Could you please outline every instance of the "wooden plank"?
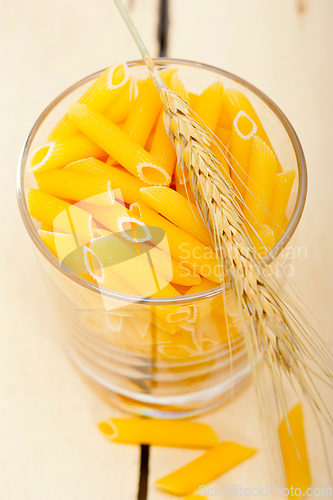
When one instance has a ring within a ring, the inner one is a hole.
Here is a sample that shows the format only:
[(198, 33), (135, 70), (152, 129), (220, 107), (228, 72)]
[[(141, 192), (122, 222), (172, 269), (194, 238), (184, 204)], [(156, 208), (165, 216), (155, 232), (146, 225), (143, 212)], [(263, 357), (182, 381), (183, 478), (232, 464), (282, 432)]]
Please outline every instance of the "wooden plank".
[[(95, 424), (103, 418), (123, 414), (102, 400), (86, 385), (73, 367), (64, 350), (59, 330), (31, 244), (21, 222), (13, 192), (17, 161), (22, 144), (35, 119), (50, 101), (75, 81), (120, 59), (138, 59), (139, 55), (112, 1), (82, 2), (78, 0), (49, 2), (34, 0), (28, 2), (14, 1), (2, 3), (0, 21), (0, 59), (1, 63), (0, 106), (2, 111), (0, 161), (0, 205), (2, 240), (0, 247), (1, 276), (0, 325), (1, 338), (0, 376), (0, 483), (1, 497), (11, 500), (71, 500), (106, 500), (112, 498), (124, 500), (136, 500), (139, 482), (140, 460), (140, 446), (110, 445), (99, 432)], [(153, 52), (157, 53), (157, 5), (155, 0), (142, 0), (132, 3), (131, 11), (134, 19)]]

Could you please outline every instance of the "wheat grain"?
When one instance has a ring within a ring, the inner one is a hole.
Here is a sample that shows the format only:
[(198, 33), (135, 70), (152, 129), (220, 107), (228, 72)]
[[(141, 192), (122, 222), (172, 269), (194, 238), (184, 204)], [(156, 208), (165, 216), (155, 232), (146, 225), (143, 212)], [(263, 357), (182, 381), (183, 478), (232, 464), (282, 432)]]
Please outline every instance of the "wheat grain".
[[(268, 277), (260, 262), (260, 256), (249, 236), (247, 225), (251, 228), (256, 236), (260, 239), (253, 227), (247, 221), (239, 206), (238, 201), (244, 201), (234, 187), (221, 173), (223, 169), (222, 164), (210, 150), (211, 143), (218, 145), (213, 136), (194, 118), (194, 114), (187, 102), (175, 92), (169, 89), (159, 75), (148, 52), (120, 0), (114, 0), (122, 14), (137, 44), (158, 89), (164, 109), (164, 122), (166, 130), (175, 147), (178, 162), (184, 176), (188, 171), (191, 188), (202, 217), (211, 235), (217, 255), (226, 270), (242, 324), (248, 354), (261, 411), (268, 427), (271, 423), (267, 416), (271, 410), (267, 405), (267, 396), (260, 382), (260, 365), (257, 358), (262, 357), (269, 371), (278, 406), (282, 411), (288, 425), (288, 414), (282, 378), (282, 372), (286, 373), (289, 378), (297, 381), (312, 408), (320, 412), (332, 432), (333, 430), (333, 419), (322, 398), (311, 376), (314, 372), (310, 366), (309, 361), (314, 361), (319, 372), (314, 373), (332, 388), (333, 382), (333, 360), (331, 354), (321, 339), (307, 322), (291, 298), (279, 286), (273, 277)], [(272, 427), (271, 437), (276, 438), (276, 429)]]

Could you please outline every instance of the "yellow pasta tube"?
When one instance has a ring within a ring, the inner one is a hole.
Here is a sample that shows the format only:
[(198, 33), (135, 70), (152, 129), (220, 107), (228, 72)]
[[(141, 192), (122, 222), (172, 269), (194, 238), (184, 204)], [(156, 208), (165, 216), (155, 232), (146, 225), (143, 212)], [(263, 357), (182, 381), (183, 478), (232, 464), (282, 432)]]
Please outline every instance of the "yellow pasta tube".
[(257, 125), (244, 111), (240, 111), (236, 116), (233, 122), (229, 147), (230, 155), (231, 177), (235, 186), (236, 192), (241, 199), (238, 204), (242, 207), (244, 202), (240, 201), (245, 199), (246, 187), (248, 183), (248, 177), (249, 161), (253, 137), (257, 131)]
[(188, 181), (185, 186), (183, 183), (181, 183), (179, 178), (177, 174), (175, 174), (175, 177), (176, 191), (191, 202), (194, 206), (196, 204), (194, 196), (191, 188)]
[[(110, 206), (103, 206), (97, 203), (93, 197), (89, 203), (80, 203), (84, 210), (89, 211), (94, 219), (114, 233), (125, 231), (130, 228), (132, 224), (144, 225), (138, 218), (133, 217), (133, 214), (127, 210), (125, 206), (116, 201), (108, 205)], [(99, 198), (98, 194), (95, 198)], [(116, 191), (114, 196), (117, 196)]]
[[(77, 172), (83, 174), (90, 174), (98, 176), (110, 181), (111, 182), (111, 186), (114, 190), (119, 188), (123, 199), (126, 203), (132, 203), (140, 199), (140, 189), (146, 186), (146, 184), (126, 171), (122, 169), (108, 166), (108, 165), (94, 158), (89, 158), (75, 162), (74, 162), (66, 166), (63, 171)], [(117, 198), (117, 191), (115, 195)]]
[(154, 124), (160, 112), (162, 105), (157, 89), (156, 89), (152, 78), (148, 78), (142, 85), (138, 94), (138, 95), (134, 101), (124, 126), (124, 131), (138, 144), (143, 147), (144, 147), (151, 132)]
[(273, 193), (274, 189), (274, 184), (277, 167), (277, 162), (273, 152), (259, 137), (255, 136), (252, 141), (252, 144), (249, 163), (248, 180), (247, 189), (245, 195), (244, 215), (249, 223), (256, 229), (267, 222), (268, 217), (268, 211)]
[(216, 287), (217, 286), (216, 283), (209, 280), (205, 278), (202, 278), (200, 283), (193, 286), (186, 292), (186, 295), (199, 293), (202, 292), (209, 290)]
[(76, 201), (88, 200), (90, 197), (94, 196), (94, 203), (108, 206), (114, 201), (114, 196), (111, 187), (111, 183), (106, 179), (97, 176), (62, 170), (52, 170), (34, 174), (39, 188), (43, 191), (59, 198), (65, 198)]
[[(257, 136), (259, 137), (273, 150), (272, 146), (268, 137), (252, 105), (246, 95), (242, 92), (236, 89), (231, 88), (227, 88), (224, 93), (223, 100), (223, 108), (231, 121), (233, 122), (238, 113), (241, 111), (245, 112), (257, 125)], [(282, 170), (280, 165), (278, 165), (278, 169), (279, 173)], [(225, 128), (229, 128), (226, 123), (224, 123)], [(223, 126), (222, 121), (218, 125)]]
[(162, 285), (158, 291), (151, 295), (153, 297), (174, 297), (179, 296), (181, 295), (175, 287), (173, 287), (171, 283), (166, 283), (165, 281), (164, 285)]
[[(288, 417), (289, 424), (292, 435), (291, 436), (286, 422), (284, 418), (279, 427), (279, 433), (280, 443), (289, 492), (290, 491), (292, 486), (296, 494), (297, 487), (301, 492), (296, 496), (304, 495), (307, 489), (311, 484), (311, 476), (307, 453), (304, 431), (303, 419), (301, 406), (297, 405), (289, 412)], [(292, 494), (288, 496), (292, 499)]]
[[(116, 63), (105, 70), (89, 88), (79, 100), (78, 102), (88, 105), (97, 111), (103, 112), (120, 92), (123, 85), (127, 83), (128, 78), (127, 65), (124, 63)], [(75, 126), (69, 119), (68, 115), (65, 115), (62, 120), (58, 123), (49, 136), (49, 140), (61, 139), (79, 132)]]
[(95, 239), (110, 235), (111, 234), (112, 234), (111, 232), (105, 229), (99, 227), (95, 227), (93, 231), (93, 239)]
[(160, 184), (164, 185), (169, 184), (171, 180), (170, 176), (161, 165), (158, 165), (155, 159), (124, 132), (101, 114), (95, 111), (83, 104), (69, 105), (69, 116), (76, 126), (96, 143), (119, 163), (135, 176), (148, 184)]
[(151, 155), (155, 158), (157, 162), (163, 166), (170, 176), (172, 176), (176, 163), (177, 158), (175, 148), (168, 135), (165, 128), (163, 118), (163, 110), (159, 117), (156, 130), (154, 134), (150, 150)]
[(295, 178), (296, 173), (293, 169), (276, 175), (276, 177), (274, 189), (274, 193), (272, 199), (270, 211), (270, 217), (268, 217), (268, 222), (272, 227), (274, 231), (276, 239), (277, 240), (281, 237), (285, 228), (284, 221), (285, 215), (291, 192)]
[(211, 449), (195, 460), (181, 468), (159, 480), (155, 484), (169, 493), (180, 496), (189, 494), (198, 489), (200, 485), (205, 485), (252, 456), (257, 450), (250, 448), (231, 442), (224, 442)]
[[(151, 77), (143, 82), (137, 95), (131, 107), (123, 129), (129, 136), (132, 139), (141, 146), (144, 147), (153, 128), (162, 107), (162, 104), (157, 90)], [(169, 84), (173, 74), (176, 70), (174, 67), (159, 71), (159, 75)]]
[(147, 444), (157, 446), (164, 446), (184, 448), (205, 449), (215, 446), (218, 442), (217, 438), (213, 430), (208, 425), (187, 420), (130, 418), (115, 418), (99, 424), (100, 431), (115, 442), (130, 444)]
[(40, 230), (48, 232), (52, 232), (53, 230), (53, 225), (48, 224), (44, 222), (42, 222), (40, 226)]
[[(77, 249), (77, 242), (72, 234), (61, 233), (57, 233), (50, 231), (39, 230), (38, 233), (39, 236), (43, 242), (51, 252), (56, 257), (62, 262), (65, 257)], [(78, 242), (81, 247), (82, 242)]]
[(205, 89), (196, 100), (196, 101), (192, 107), (193, 110), (199, 117), (204, 123), (208, 129), (214, 133), (217, 125), (219, 116), (221, 112), (223, 100), (223, 95), (224, 91), (223, 86), (221, 82), (216, 82)]
[(194, 272), (187, 268), (182, 267), (179, 262), (174, 259), (172, 259), (161, 250), (155, 248), (154, 257), (154, 266), (156, 270), (160, 275), (166, 279), (168, 279), (170, 274), (169, 270), (169, 266), (172, 265), (172, 282), (180, 285), (189, 286), (198, 285), (201, 281), (200, 275)]
[(224, 93), (223, 100), (223, 107), (228, 115), (232, 123), (240, 111), (243, 111), (250, 119), (254, 121), (257, 126), (257, 134), (265, 143), (271, 147), (268, 137), (252, 105), (246, 95), (242, 92), (236, 89), (231, 88), (227, 88)]
[(146, 143), (145, 148), (147, 151), (151, 152), (151, 149), (153, 142), (155, 134), (155, 132), (153, 129), (150, 134)]
[(195, 272), (216, 282), (220, 282), (223, 276), (222, 271), (215, 254), (212, 249), (205, 246), (198, 240), (162, 217), (152, 210), (141, 203), (135, 203), (131, 205), (130, 210), (148, 226), (153, 226), (162, 228), (166, 234), (171, 254), (172, 257), (182, 262), (186, 268), (187, 266)]
[(220, 115), (219, 116), (218, 122), (218, 126), (230, 130), (232, 125), (232, 121), (233, 121), (228, 114), (223, 103)]
[[(108, 238), (101, 238), (93, 239), (90, 245), (84, 249), (84, 255), (86, 268), (91, 277), (100, 285), (106, 288), (124, 293), (131, 293), (136, 294), (136, 289), (131, 280), (132, 275), (127, 273), (122, 275), (119, 268), (125, 260), (133, 258), (136, 254), (134, 249), (129, 248), (125, 241), (109, 235)], [(109, 258), (111, 261), (111, 265), (108, 265)], [(117, 263), (112, 265), (112, 261)]]
[(211, 237), (203, 221), (198, 208), (187, 200), (181, 195), (172, 189), (164, 186), (155, 186), (153, 187), (142, 188), (140, 191), (142, 199), (155, 210), (169, 220), (174, 224), (196, 238), (208, 247), (212, 245)]
[(34, 189), (30, 189), (28, 196), (28, 205), (30, 215), (39, 221), (47, 224), (59, 230), (69, 234), (76, 234), (77, 238), (86, 241), (90, 241), (93, 237), (93, 232), (94, 226), (91, 214), (75, 206), (41, 191)]
[(82, 134), (78, 134), (64, 139), (55, 140), (45, 144), (38, 148), (32, 155), (29, 166), (29, 170), (33, 172), (63, 167), (69, 163), (92, 156), (99, 157), (105, 156), (105, 152), (95, 143), (90, 139)]
[(183, 83), (177, 74), (173, 74), (171, 77), (171, 82), (170, 80), (169, 88), (178, 94), (188, 103), (190, 103), (190, 96), (186, 89), (185, 85)]
[(198, 102), (199, 95), (194, 93), (189, 92), (189, 96), (190, 102), (189, 100), (190, 107), (193, 109), (197, 104), (197, 100)]
[(202, 495), (192, 494), (188, 495), (183, 499), (186, 500), (202, 500)]
[(228, 145), (230, 141), (231, 134), (231, 130), (229, 128), (225, 128), (218, 126), (217, 125), (215, 132), (215, 134), (225, 147), (228, 147)]
[(138, 93), (138, 89), (135, 80), (131, 76), (123, 86), (119, 93), (109, 106), (106, 109), (103, 114), (111, 121), (116, 124), (124, 123), (128, 116), (133, 102)]
[[(134, 291), (134, 294), (141, 296), (153, 296), (155, 293), (160, 292), (167, 287), (168, 291), (171, 295), (180, 295), (168, 283), (165, 279), (160, 276), (154, 269), (152, 270), (151, 265), (146, 253), (139, 255), (134, 242), (129, 242), (126, 238), (117, 236), (110, 235), (105, 238), (98, 238), (91, 241), (88, 249), (83, 248), (85, 257), (89, 254), (91, 261), (90, 267), (86, 266), (89, 273), (101, 286), (113, 289), (114, 283), (114, 277), (119, 278)], [(127, 293), (130, 293), (127, 289)]]

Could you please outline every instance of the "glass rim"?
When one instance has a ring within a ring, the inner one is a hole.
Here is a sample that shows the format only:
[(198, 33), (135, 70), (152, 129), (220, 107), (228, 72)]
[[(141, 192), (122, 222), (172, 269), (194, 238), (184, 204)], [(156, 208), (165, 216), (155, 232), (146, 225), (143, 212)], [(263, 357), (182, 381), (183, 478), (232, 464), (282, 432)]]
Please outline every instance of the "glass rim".
[[(215, 287), (199, 293), (174, 297), (143, 297), (117, 292), (100, 286), (86, 280), (61, 264), (57, 258), (52, 254), (40, 238), (30, 216), (26, 201), (24, 186), (25, 169), (29, 149), (34, 138), (44, 120), (61, 101), (77, 88), (98, 77), (106, 69), (102, 69), (80, 80), (69, 87), (57, 96), (43, 111), (39, 116), (30, 131), (24, 143), (19, 157), (17, 171), (17, 195), (19, 208), (24, 225), (31, 239), (36, 247), (52, 266), (71, 280), (89, 290), (109, 298), (129, 303), (144, 304), (152, 306), (173, 305), (184, 305), (206, 299), (212, 298), (230, 290), (230, 282)], [(265, 103), (277, 117), (282, 124), (289, 137), (296, 157), (298, 172), (298, 189), (296, 201), (292, 216), (286, 229), (281, 237), (270, 252), (261, 261), (262, 265), (267, 266), (276, 258), (285, 247), (293, 235), (299, 223), (305, 205), (307, 190), (307, 170), (305, 156), (299, 139), (291, 123), (279, 107), (264, 93), (256, 87), (238, 76), (216, 67), (202, 63), (188, 60), (169, 58), (154, 58), (154, 63), (159, 66), (170, 65), (174, 64), (199, 68), (214, 72), (229, 79), (251, 91)], [(127, 62), (128, 67), (145, 66), (143, 59)]]

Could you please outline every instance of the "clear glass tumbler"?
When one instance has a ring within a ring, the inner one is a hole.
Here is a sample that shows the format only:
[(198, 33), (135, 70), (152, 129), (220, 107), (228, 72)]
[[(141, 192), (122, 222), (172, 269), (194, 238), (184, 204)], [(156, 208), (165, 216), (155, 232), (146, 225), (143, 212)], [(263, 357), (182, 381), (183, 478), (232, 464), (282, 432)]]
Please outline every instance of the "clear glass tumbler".
[[(67, 340), (68, 351), (73, 361), (91, 385), (113, 403), (134, 413), (163, 418), (177, 418), (195, 415), (211, 409), (229, 399), (232, 390), (235, 395), (249, 380), (250, 370), (239, 321), (228, 285), (196, 294), (161, 298), (131, 296), (104, 289), (84, 279), (60, 264), (38, 236), (38, 225), (32, 221), (27, 208), (26, 191), (34, 186), (33, 175), (27, 172), (27, 160), (31, 151), (46, 142), (48, 133), (67, 110), (67, 105), (76, 101), (102, 72), (98, 72), (76, 83), (60, 95), (45, 109), (32, 128), (24, 144), (18, 166), (18, 200), (23, 221), (35, 248)], [(154, 62), (161, 67), (175, 66), (185, 85), (191, 92), (199, 93), (208, 85), (219, 79), (225, 86), (239, 89), (249, 98), (267, 133), (283, 169), (296, 169), (297, 177), (288, 208), (289, 225), (271, 252), (277, 259), (292, 236), (299, 222), (304, 207), (307, 185), (306, 165), (302, 148), (293, 128), (283, 113), (267, 96), (245, 81), (220, 69), (194, 62), (170, 59), (158, 59)], [(141, 60), (128, 63), (130, 75), (143, 79), (149, 75)], [(263, 261), (263, 265), (271, 265), (271, 259), (268, 255)], [(232, 372), (230, 360), (230, 349), (232, 353)], [(226, 322), (230, 335), (229, 342)]]

